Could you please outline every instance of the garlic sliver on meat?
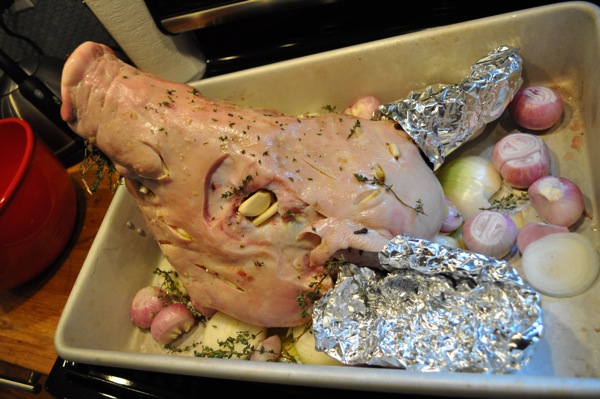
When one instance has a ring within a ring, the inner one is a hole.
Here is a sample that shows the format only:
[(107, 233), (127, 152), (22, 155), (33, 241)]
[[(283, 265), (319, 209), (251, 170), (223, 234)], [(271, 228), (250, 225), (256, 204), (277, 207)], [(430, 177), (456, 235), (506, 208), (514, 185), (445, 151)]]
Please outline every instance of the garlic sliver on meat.
[(255, 218), (252, 222), (255, 226), (259, 226), (267, 220), (278, 212), (278, 204), (279, 203), (275, 202), (264, 212)]
[(268, 209), (271, 204), (272, 196), (270, 192), (266, 190), (259, 190), (252, 195), (248, 198), (239, 206), (238, 210), (241, 215), (248, 217), (254, 217), (259, 215), (263, 213)]
[(396, 159), (398, 159), (400, 154), (398, 145), (395, 143), (388, 143), (388, 149), (391, 155)]

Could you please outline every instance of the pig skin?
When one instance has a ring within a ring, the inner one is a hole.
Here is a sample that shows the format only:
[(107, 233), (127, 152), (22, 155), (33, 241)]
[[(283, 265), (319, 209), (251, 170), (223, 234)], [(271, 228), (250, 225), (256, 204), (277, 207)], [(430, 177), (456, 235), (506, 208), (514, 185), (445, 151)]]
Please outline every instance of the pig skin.
[[(118, 59), (110, 47), (87, 41), (80, 45), (65, 62), (61, 83), (62, 117), (78, 135), (89, 140), (113, 161), (144, 216), (148, 228), (167, 259), (178, 273), (195, 307), (207, 317), (219, 310), (248, 323), (266, 327), (295, 326), (308, 320), (310, 313), (302, 312), (297, 300), (301, 292), (312, 291), (320, 283), (320, 294), (332, 286), (333, 280), (326, 267), (331, 257), (354, 256), (359, 264), (362, 254), (377, 254), (394, 235), (403, 233), (418, 238), (432, 238), (439, 230), (445, 215), (444, 194), (439, 182), (411, 139), (391, 121), (373, 121), (350, 115), (332, 113), (309, 117), (288, 116), (272, 110), (245, 108), (231, 103), (205, 98), (191, 86), (168, 81), (141, 71)], [(237, 211), (244, 198), (262, 187), (276, 194), (279, 207), (277, 214), (258, 227)], [(377, 163), (385, 171), (385, 187), (372, 181)], [(397, 160), (389, 152), (388, 143), (396, 143), (401, 151)], [(418, 203), (422, 203), (422, 212), (414, 211)], [(359, 181), (357, 175), (366, 177), (369, 181)], [(139, 189), (143, 186), (150, 190), (144, 194)]]

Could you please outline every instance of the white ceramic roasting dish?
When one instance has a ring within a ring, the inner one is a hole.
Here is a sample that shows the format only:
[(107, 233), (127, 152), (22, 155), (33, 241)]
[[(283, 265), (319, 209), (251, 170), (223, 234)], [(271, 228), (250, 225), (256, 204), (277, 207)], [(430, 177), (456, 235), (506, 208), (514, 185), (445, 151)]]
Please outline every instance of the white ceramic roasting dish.
[[(592, 217), (577, 229), (599, 247), (598, 216), (600, 192), (600, 32), (600, 8), (589, 3), (570, 1), (417, 32), (207, 79), (191, 83), (207, 97), (232, 101), (243, 105), (272, 108), (294, 115), (320, 111), (324, 105), (334, 105), (341, 110), (359, 95), (374, 95), (384, 102), (404, 98), (409, 92), (435, 83), (458, 84), (474, 62), (501, 44), (518, 47), (524, 62), (523, 73), (524, 82), (548, 84), (559, 89), (566, 103), (564, 120), (544, 137), (552, 151), (554, 172), (577, 181), (585, 194), (586, 208)], [(296, 385), (411, 394), (486, 397), (600, 397), (600, 282), (578, 297), (559, 299), (543, 296), (545, 335), (529, 364), (515, 375), (490, 375), (459, 373), (426, 373), (392, 369), (254, 362), (167, 354), (155, 350), (149, 335), (139, 332), (129, 320), (128, 307), (137, 290), (154, 280), (153, 270), (162, 262), (162, 256), (152, 237), (147, 233), (139, 210), (123, 186), (117, 191), (68, 300), (55, 334), (55, 346), (58, 354), (64, 359), (88, 364), (218, 378)], [(460, 149), (461, 153), (490, 154), (490, 141), (476, 139), (476, 144)], [(506, 129), (502, 116), (492, 129)]]

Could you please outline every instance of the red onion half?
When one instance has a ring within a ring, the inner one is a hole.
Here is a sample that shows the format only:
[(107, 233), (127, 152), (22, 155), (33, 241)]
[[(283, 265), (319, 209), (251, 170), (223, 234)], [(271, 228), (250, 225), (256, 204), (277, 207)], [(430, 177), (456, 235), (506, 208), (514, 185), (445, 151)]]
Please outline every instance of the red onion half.
[(518, 234), (517, 239), (517, 243), (519, 251), (523, 253), (526, 247), (531, 243), (549, 234), (569, 232), (569, 230), (567, 227), (544, 223), (534, 222), (530, 222), (521, 229)]
[(572, 225), (579, 220), (583, 212), (584, 208), (583, 194), (577, 185), (570, 180), (562, 177), (549, 176), (545, 176), (535, 181), (529, 188), (528, 191), (529, 198), (532, 205), (541, 219), (548, 223), (568, 227)]
[(468, 250), (492, 257), (501, 258), (507, 255), (513, 247), (516, 241), (518, 233), (518, 229), (516, 225), (510, 217), (504, 214), (494, 211), (485, 210), (475, 213), (466, 220), (462, 230), (462, 238), (465, 245)]
[(514, 121), (522, 127), (533, 130), (543, 130), (548, 129), (555, 125), (561, 118), (564, 108), (563, 101), (559, 93), (552, 88), (540, 85), (532, 85), (519, 89), (507, 107)]
[(179, 303), (173, 303), (162, 309), (154, 318), (151, 325), (151, 334), (154, 340), (159, 343), (165, 345), (170, 343), (184, 333), (188, 332), (195, 324), (195, 318), (185, 304)]
[(517, 132), (505, 136), (495, 144), (492, 154), (492, 162), (495, 168), (500, 174), (506, 183), (515, 188), (523, 189), (528, 187), (536, 180), (548, 174), (550, 163), (550, 155), (549, 150), (544, 140), (533, 134)]

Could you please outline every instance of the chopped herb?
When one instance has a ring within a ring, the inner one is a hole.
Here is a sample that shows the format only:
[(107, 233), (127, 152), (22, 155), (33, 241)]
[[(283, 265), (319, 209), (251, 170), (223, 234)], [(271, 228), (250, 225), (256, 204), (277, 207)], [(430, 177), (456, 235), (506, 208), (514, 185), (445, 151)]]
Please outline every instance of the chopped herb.
[(358, 127), (359, 129), (361, 125), (359, 120), (356, 120), (356, 121), (353, 126), (350, 130), (350, 132), (348, 136), (347, 137), (348, 139), (354, 135), (356, 134)]

